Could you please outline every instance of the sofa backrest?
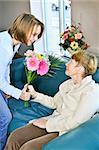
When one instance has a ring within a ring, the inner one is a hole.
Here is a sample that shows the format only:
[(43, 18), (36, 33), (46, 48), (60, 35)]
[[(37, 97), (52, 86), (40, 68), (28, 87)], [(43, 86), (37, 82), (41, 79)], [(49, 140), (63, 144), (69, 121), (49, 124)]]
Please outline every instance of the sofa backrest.
[(96, 83), (99, 83), (99, 67), (97, 70), (93, 75), (94, 76), (92, 76)]
[[(65, 71), (66, 67), (64, 62), (62, 65), (62, 69), (58, 70), (55, 70), (55, 73), (53, 77), (40, 77), (38, 78), (32, 83), (34, 87), (37, 90), (35, 91), (41, 92), (45, 94), (47, 94), (51, 96), (53, 96), (58, 90), (60, 84), (64, 81), (68, 79), (69, 77), (65, 75)], [(11, 83), (14, 85), (18, 85), (16, 84), (22, 83), (23, 85), (27, 83), (26, 78), (24, 63), (24, 57), (16, 59), (14, 59), (12, 64), (11, 67)], [(97, 82), (95, 83), (99, 83), (99, 70), (98, 68), (96, 72), (93, 76), (93, 79)]]
[(24, 63), (24, 57), (20, 58), (18, 58), (13, 60), (11, 66), (11, 83), (14, 84), (17, 82), (21, 82), (20, 81), (24, 83), (26, 82), (26, 76), (24, 72), (25, 68)]

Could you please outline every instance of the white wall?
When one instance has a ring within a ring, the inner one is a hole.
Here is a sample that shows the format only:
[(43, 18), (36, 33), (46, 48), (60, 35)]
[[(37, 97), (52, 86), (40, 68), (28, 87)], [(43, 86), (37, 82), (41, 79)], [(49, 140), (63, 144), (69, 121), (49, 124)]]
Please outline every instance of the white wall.
[(0, 30), (3, 30), (3, 9), (1, 3), (0, 4)]
[(80, 22), (82, 26), (81, 26), (84, 33), (84, 35), (86, 39), (90, 46), (89, 51), (93, 52), (98, 55), (99, 55), (99, 1), (93, 0), (72, 0), (72, 23), (76, 23), (76, 24)]
[(15, 18), (20, 14), (24, 12), (30, 12), (30, 9), (29, 0), (0, 0), (0, 30), (7, 29)]

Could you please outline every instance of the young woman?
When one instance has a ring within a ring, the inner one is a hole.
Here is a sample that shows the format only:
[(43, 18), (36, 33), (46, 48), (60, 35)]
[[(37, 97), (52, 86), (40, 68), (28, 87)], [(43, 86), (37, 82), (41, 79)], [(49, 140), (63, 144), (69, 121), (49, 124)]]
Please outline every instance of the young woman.
[(41, 37), (42, 33), (43, 33), (44, 27), (43, 23), (41, 22), (32, 15), (30, 14), (24, 14), (26, 13), (19, 15), (15, 20), (9, 30), (5, 31), (0, 33), (0, 147), (1, 145), (0, 150), (2, 150), (5, 144), (7, 136), (7, 129), (10, 121), (12, 117), (9, 109), (6, 102), (8, 97), (11, 96), (17, 99), (28, 100), (30, 95), (27, 91), (26, 93), (26, 88), (22, 90), (19, 89), (11, 85), (10, 84), (10, 75), (9, 77), (10, 69), (10, 65), (12, 62), (12, 60), (20, 45), (22, 43), (26, 44), (28, 46), (30, 45)]
[(48, 96), (41, 93), (36, 92), (32, 86), (30, 84), (28, 87), (33, 98), (33, 101), (38, 102), (55, 110), (52, 115), (35, 120), (26, 126), (15, 130), (9, 137), (6, 145), (5, 150), (40, 150), (42, 149), (42, 145), (47, 143), (51, 140), (59, 135), (61, 135), (77, 127), (91, 118), (95, 112), (99, 109), (99, 85), (95, 83), (95, 82), (92, 78), (92, 74), (96, 71), (97, 67), (97, 60), (95, 56), (90, 54), (83, 51), (73, 54), (71, 59), (67, 65), (66, 70), (66, 74), (72, 78), (64, 82), (60, 85), (58, 93), (53, 97)]

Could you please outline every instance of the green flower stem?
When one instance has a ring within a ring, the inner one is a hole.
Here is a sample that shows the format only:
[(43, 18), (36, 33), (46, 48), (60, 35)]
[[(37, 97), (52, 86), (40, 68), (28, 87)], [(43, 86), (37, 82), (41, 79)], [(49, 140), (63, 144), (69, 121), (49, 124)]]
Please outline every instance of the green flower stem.
[(27, 101), (24, 102), (24, 106), (25, 108), (29, 107), (29, 102)]
[[(27, 108), (29, 107), (29, 102), (28, 101), (24, 101), (24, 107)], [(28, 88), (26, 91), (28, 92)], [(29, 82), (28, 83), (29, 85)]]

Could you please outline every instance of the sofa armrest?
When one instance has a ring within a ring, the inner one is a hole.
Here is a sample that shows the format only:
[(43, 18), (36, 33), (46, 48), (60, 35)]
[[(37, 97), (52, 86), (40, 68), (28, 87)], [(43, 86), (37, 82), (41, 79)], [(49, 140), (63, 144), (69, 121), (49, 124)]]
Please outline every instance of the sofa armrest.
[(78, 128), (74, 129), (71, 131), (49, 142), (48, 144), (44, 145), (43, 150), (53, 150), (51, 149), (60, 150), (98, 150), (99, 148), (99, 116), (96, 116), (80, 126)]

